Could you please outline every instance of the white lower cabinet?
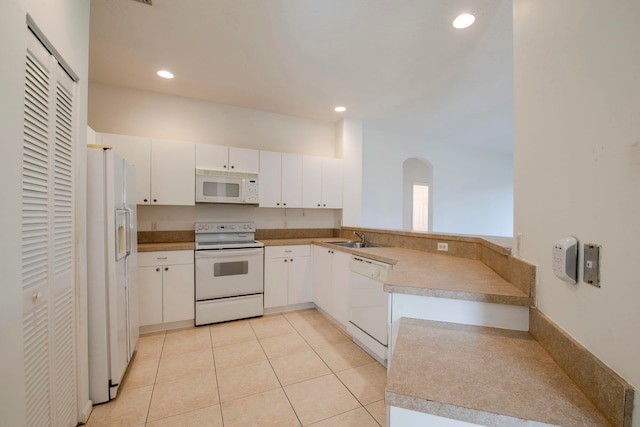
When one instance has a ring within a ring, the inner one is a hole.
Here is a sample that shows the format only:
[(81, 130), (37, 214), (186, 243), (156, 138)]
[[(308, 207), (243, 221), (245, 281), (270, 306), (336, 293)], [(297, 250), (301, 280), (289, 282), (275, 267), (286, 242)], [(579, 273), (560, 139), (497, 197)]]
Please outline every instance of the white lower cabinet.
[(313, 268), (313, 278), (312, 282), (313, 294), (313, 302), (324, 311), (346, 328), (348, 321), (349, 298), (350, 254), (329, 248), (314, 245), (312, 246)]
[(139, 322), (141, 327), (181, 321), (194, 320), (194, 251), (163, 251), (161, 252), (144, 252), (138, 253), (139, 305)]
[(312, 302), (311, 282), (311, 261), (309, 245), (291, 245), (289, 246), (269, 246), (265, 248), (264, 279), (264, 308), (270, 308)]

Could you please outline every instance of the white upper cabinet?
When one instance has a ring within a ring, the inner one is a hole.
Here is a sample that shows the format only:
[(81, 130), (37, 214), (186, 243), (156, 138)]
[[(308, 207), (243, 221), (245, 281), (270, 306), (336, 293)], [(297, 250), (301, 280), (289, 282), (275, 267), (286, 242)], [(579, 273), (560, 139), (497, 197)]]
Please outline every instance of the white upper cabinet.
[(259, 183), (260, 187), (259, 202), (260, 207), (302, 208), (302, 155), (276, 152), (260, 151), (260, 170)]
[(324, 158), (312, 156), (303, 156), (303, 207), (308, 208), (331, 208), (336, 209), (342, 207), (342, 163), (341, 159), (331, 158)]
[(282, 170), (281, 183), (282, 207), (289, 208), (302, 208), (302, 155), (282, 153)]
[(248, 173), (259, 173), (259, 151), (257, 150), (233, 147), (229, 147), (229, 164), (232, 171)]
[(151, 205), (195, 205), (195, 144), (191, 143), (174, 141), (152, 140), (151, 153)]
[(153, 139), (112, 134), (97, 134), (98, 144), (111, 146), (136, 168), (136, 200), (138, 205), (184, 205), (191, 206), (195, 205), (195, 144), (186, 142), (158, 140)]
[(322, 208), (322, 158), (313, 156), (303, 156), (303, 208)]
[(259, 171), (259, 151), (250, 149), (203, 144), (196, 144), (196, 168), (247, 173), (253, 173), (257, 174)]
[(334, 158), (322, 158), (322, 207), (335, 209), (342, 208), (342, 160)]
[(97, 140), (100, 145), (110, 146), (134, 166), (136, 170), (136, 203), (140, 205), (145, 204), (151, 204), (151, 138), (146, 138), (113, 134), (97, 134)]
[(277, 152), (260, 151), (259, 198), (259, 207), (281, 207), (281, 184), (282, 174), (281, 170), (282, 164), (281, 153)]
[(196, 144), (195, 149), (195, 168), (201, 169), (220, 170), (228, 171), (228, 148), (229, 147), (205, 144)]

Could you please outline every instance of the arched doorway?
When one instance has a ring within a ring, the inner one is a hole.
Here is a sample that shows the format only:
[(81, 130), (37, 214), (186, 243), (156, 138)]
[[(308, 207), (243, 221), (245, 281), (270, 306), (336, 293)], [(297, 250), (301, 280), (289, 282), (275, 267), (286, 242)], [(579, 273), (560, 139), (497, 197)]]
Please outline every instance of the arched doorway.
[(432, 217), (433, 181), (433, 167), (430, 162), (423, 159), (415, 158), (409, 158), (403, 162), (403, 228), (407, 230), (424, 231), (431, 231), (433, 221)]

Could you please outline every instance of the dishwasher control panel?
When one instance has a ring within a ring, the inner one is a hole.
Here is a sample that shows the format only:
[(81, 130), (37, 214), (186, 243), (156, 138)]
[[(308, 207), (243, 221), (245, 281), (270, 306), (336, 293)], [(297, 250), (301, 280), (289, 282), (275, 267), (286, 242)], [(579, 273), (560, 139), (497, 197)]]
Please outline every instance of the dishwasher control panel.
[(357, 256), (351, 256), (350, 269), (353, 272), (380, 282), (385, 282), (389, 273), (392, 269), (392, 265), (377, 261)]

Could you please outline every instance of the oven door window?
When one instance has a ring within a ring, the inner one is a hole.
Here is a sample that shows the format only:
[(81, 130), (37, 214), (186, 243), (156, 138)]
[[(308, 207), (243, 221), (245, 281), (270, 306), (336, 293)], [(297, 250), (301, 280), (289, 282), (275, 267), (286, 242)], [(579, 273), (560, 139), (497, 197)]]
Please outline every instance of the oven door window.
[(203, 184), (203, 195), (207, 197), (232, 197), (236, 198), (240, 196), (240, 184), (238, 183), (205, 181)]
[(215, 263), (213, 268), (214, 272), (214, 277), (228, 276), (239, 275), (244, 275), (248, 274), (249, 268), (249, 261), (234, 261), (232, 262), (221, 262)]

